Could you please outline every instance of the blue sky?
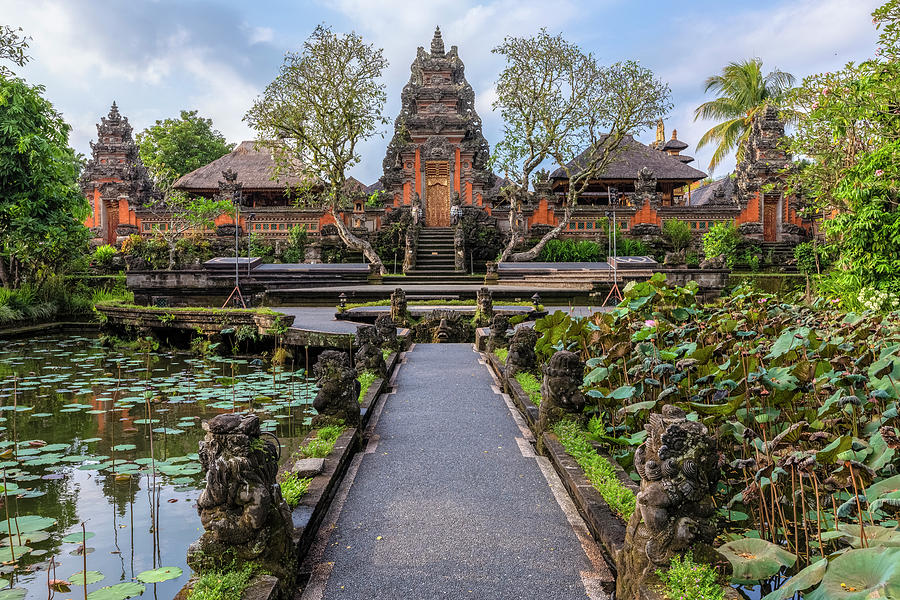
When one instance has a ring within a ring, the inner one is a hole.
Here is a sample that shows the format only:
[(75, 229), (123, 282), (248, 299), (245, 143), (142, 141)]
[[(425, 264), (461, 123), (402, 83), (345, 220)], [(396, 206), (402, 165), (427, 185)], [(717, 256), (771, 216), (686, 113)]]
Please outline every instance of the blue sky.
[[(712, 150), (695, 148), (696, 141), (711, 123), (693, 122), (693, 109), (704, 100), (703, 81), (729, 61), (759, 56), (766, 67), (786, 70), (798, 76), (831, 70), (872, 55), (877, 37), (869, 15), (879, 0), (759, 0), (751, 2), (700, 0), (665, 1), (661, 0), (417, 0), (256, 0), (0, 0), (2, 23), (23, 27), (32, 38), (32, 62), (19, 73), (31, 82), (46, 85), (48, 97), (73, 127), (71, 144), (86, 155), (99, 118), (114, 99), (138, 132), (158, 119), (177, 116), (181, 109), (197, 109), (233, 142), (254, 138), (241, 117), (276, 73), (285, 51), (296, 50), (317, 24), (325, 23), (340, 31), (354, 30), (383, 49), (390, 65), (384, 76), (388, 97), (386, 112), (393, 121), (417, 46), (428, 46), (435, 25), (440, 25), (446, 45), (457, 45), (475, 94), (489, 143), (498, 141), (503, 123), (491, 110), (493, 84), (502, 65), (489, 51), (507, 35), (530, 35), (543, 26), (572, 40), (607, 62), (630, 58), (639, 60), (671, 86), (674, 108), (666, 120), (667, 135), (676, 127), (679, 138), (691, 146), (684, 152), (698, 158), (692, 165), (705, 171)], [(381, 163), (390, 133), (385, 127), (386, 138), (376, 136), (362, 146), (363, 161), (350, 173), (369, 185), (381, 175)], [(715, 175), (722, 176), (734, 167), (732, 160), (718, 168)], [(651, 141), (653, 132), (645, 132), (641, 139)]]

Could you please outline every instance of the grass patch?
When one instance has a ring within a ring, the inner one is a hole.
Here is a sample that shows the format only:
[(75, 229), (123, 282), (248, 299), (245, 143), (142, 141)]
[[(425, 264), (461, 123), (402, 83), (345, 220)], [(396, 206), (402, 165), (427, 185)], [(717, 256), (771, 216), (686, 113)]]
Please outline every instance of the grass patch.
[(96, 303), (97, 308), (107, 307), (132, 309), (139, 310), (143, 312), (164, 314), (175, 313), (232, 314), (281, 315), (283, 314), (266, 307), (245, 309), (241, 308), (218, 308), (196, 307), (161, 307), (136, 305), (125, 301), (117, 300), (106, 300)]
[(376, 373), (369, 371), (363, 371), (357, 378), (361, 386), (359, 395), (358, 402), (362, 402), (367, 392), (377, 377)]
[(501, 363), (505, 364), (507, 359), (508, 353), (508, 348), (498, 348), (493, 351), (494, 355), (499, 359)]
[(292, 510), (299, 504), (300, 500), (308, 491), (311, 480), (311, 478), (301, 478), (295, 473), (288, 473), (283, 478), (280, 484), (283, 497)]
[(218, 572), (214, 571), (202, 574), (193, 587), (187, 600), (240, 600), (244, 592), (253, 576), (254, 572), (251, 566), (247, 565), (242, 570)]
[(305, 445), (298, 448), (297, 453), (302, 458), (325, 458), (333, 450), (336, 440), (340, 436), (344, 429), (343, 425), (333, 425), (319, 428), (316, 433), (316, 437), (312, 439)]
[(390, 349), (384, 348), (386, 349), (382, 349), (382, 355), (384, 360), (387, 361), (392, 352)]
[(664, 594), (671, 600), (725, 600), (723, 588), (717, 583), (717, 575), (715, 570), (711, 565), (693, 562), (692, 552), (689, 552), (682, 557), (676, 555), (672, 557), (669, 568), (665, 571), (657, 570), (656, 574), (664, 584)]
[(515, 374), (515, 378), (529, 398), (532, 403), (539, 406), (541, 401), (541, 381), (533, 374), (529, 372), (520, 372)]
[(635, 509), (635, 494), (618, 480), (614, 467), (607, 459), (597, 454), (590, 442), (586, 431), (574, 422), (570, 421), (561, 421), (555, 425), (553, 429), (568, 454), (574, 458), (584, 471), (587, 478), (598, 491), (610, 507), (614, 511), (627, 522), (630, 518)]

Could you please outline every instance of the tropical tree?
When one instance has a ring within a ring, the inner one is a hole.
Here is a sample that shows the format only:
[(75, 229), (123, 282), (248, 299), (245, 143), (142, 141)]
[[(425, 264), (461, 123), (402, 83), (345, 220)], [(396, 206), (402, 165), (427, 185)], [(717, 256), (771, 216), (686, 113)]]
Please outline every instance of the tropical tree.
[(57, 271), (73, 257), (86, 251), (90, 232), (80, 223), (89, 215), (90, 207), (77, 185), (81, 162), (68, 144), (69, 126), (48, 100), (43, 97), (44, 87), (28, 85), (24, 80), (0, 73), (0, 282), (5, 287), (16, 287), (24, 283), (40, 284), (45, 278)]
[(160, 120), (136, 135), (136, 139), (141, 159), (156, 180), (174, 180), (221, 157), (231, 151), (235, 145), (227, 143), (223, 135), (213, 128), (211, 119), (200, 117), (197, 110), (190, 111), (182, 110), (179, 118)]
[(256, 130), (261, 141), (275, 140), (274, 151), (279, 167), (302, 177), (311, 187), (323, 185), (325, 200), (342, 240), (349, 248), (361, 251), (380, 272), (386, 272), (382, 262), (370, 243), (352, 233), (343, 221), (339, 212), (345, 201), (347, 170), (360, 161), (359, 143), (375, 134), (378, 126), (387, 123), (382, 110), (386, 99), (385, 86), (379, 80), (388, 63), (380, 49), (368, 44), (357, 33), (337, 34), (321, 24), (304, 43), (301, 52), (287, 54), (277, 77), (270, 83), (245, 116), (245, 120)]
[(800, 116), (789, 143), (792, 154), (808, 157), (809, 161), (790, 173), (789, 182), (793, 191), (807, 199), (823, 221), (822, 225), (828, 239), (836, 249), (836, 269), (820, 282), (820, 289), (827, 294), (842, 297), (850, 307), (858, 306), (866, 288), (900, 294), (900, 109), (900, 0), (891, 0), (873, 12), (873, 22), (881, 31), (876, 57), (857, 63), (849, 63), (842, 70), (808, 76), (787, 98), (788, 105)]
[[(616, 157), (626, 136), (635, 134), (652, 125), (670, 109), (668, 86), (656, 79), (651, 71), (632, 61), (619, 62), (608, 66), (600, 65), (595, 57), (558, 35), (552, 36), (543, 28), (536, 36), (522, 38), (508, 37), (492, 51), (506, 58), (506, 65), (496, 84), (497, 98), (493, 105), (504, 119), (504, 136), (494, 149), (493, 162), (509, 182), (500, 192), (510, 201), (509, 222), (512, 235), (500, 257), (501, 261), (532, 261), (550, 240), (555, 239), (567, 224), (580, 196), (591, 181), (596, 179)], [(560, 167), (568, 180), (564, 213), (556, 226), (528, 251), (514, 252), (523, 240), (522, 205), (529, 200), (532, 176), (542, 164), (549, 161)]]
[[(22, 28), (14, 28), (7, 25), (0, 25), (0, 60), (7, 60), (19, 67), (23, 67), (31, 59), (26, 53), (29, 46), (30, 36), (24, 36)], [(0, 63), (0, 75), (12, 76), (10, 69), (4, 65)]]
[(753, 58), (748, 60), (730, 63), (722, 69), (721, 73), (707, 78), (704, 91), (720, 94), (715, 99), (701, 104), (695, 111), (694, 119), (712, 119), (720, 122), (704, 133), (696, 145), (698, 149), (710, 144), (716, 144), (716, 149), (709, 163), (709, 170), (713, 170), (736, 148), (741, 152), (741, 144), (749, 134), (753, 117), (768, 103), (778, 104), (787, 90), (794, 85), (795, 78), (791, 74), (777, 69), (764, 75), (761, 58)]

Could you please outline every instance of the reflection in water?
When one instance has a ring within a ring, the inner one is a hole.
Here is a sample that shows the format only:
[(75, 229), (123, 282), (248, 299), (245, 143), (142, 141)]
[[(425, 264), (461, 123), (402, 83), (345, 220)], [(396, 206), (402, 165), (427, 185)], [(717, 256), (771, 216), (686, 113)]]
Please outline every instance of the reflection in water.
[[(202, 480), (196, 452), (202, 434), (201, 421), (221, 412), (253, 410), (260, 413), (266, 429), (278, 435), (284, 445), (282, 456), (288, 456), (309, 425), (308, 409), (316, 389), (304, 380), (303, 371), (274, 373), (248, 361), (219, 359), (206, 361), (165, 352), (142, 354), (103, 349), (96, 339), (61, 335), (5, 344), (0, 354), (0, 462), (7, 494), (0, 494), (0, 529), (13, 532), (12, 541), (4, 535), (0, 584), (29, 590), (27, 598), (47, 598), (49, 579), (66, 579), (85, 568), (102, 573), (104, 580), (87, 585), (89, 590), (134, 580), (140, 572), (164, 566), (179, 567), (186, 572), (177, 579), (147, 586), (144, 597), (171, 598), (189, 577), (184, 558), (188, 547), (203, 531), (194, 505)], [(80, 586), (62, 597), (81, 597)], [(81, 543), (81, 522), (88, 532), (85, 545)], [(28, 515), (53, 518), (54, 522), (36, 520)]]

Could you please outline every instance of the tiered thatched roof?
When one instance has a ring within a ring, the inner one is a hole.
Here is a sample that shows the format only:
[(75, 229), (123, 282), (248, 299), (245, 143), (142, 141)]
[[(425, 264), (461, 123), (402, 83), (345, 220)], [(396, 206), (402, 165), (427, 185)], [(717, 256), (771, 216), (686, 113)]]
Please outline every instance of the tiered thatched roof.
[[(650, 168), (657, 179), (663, 181), (696, 181), (705, 178), (706, 174), (683, 163), (678, 156), (672, 156), (665, 152), (650, 147), (636, 140), (631, 135), (626, 135), (623, 139), (616, 155), (598, 179), (635, 179), (639, 171), (645, 167)], [(559, 168), (551, 174), (551, 179), (566, 179), (565, 169)], [(583, 153), (569, 164), (569, 168), (576, 167), (587, 159)]]

